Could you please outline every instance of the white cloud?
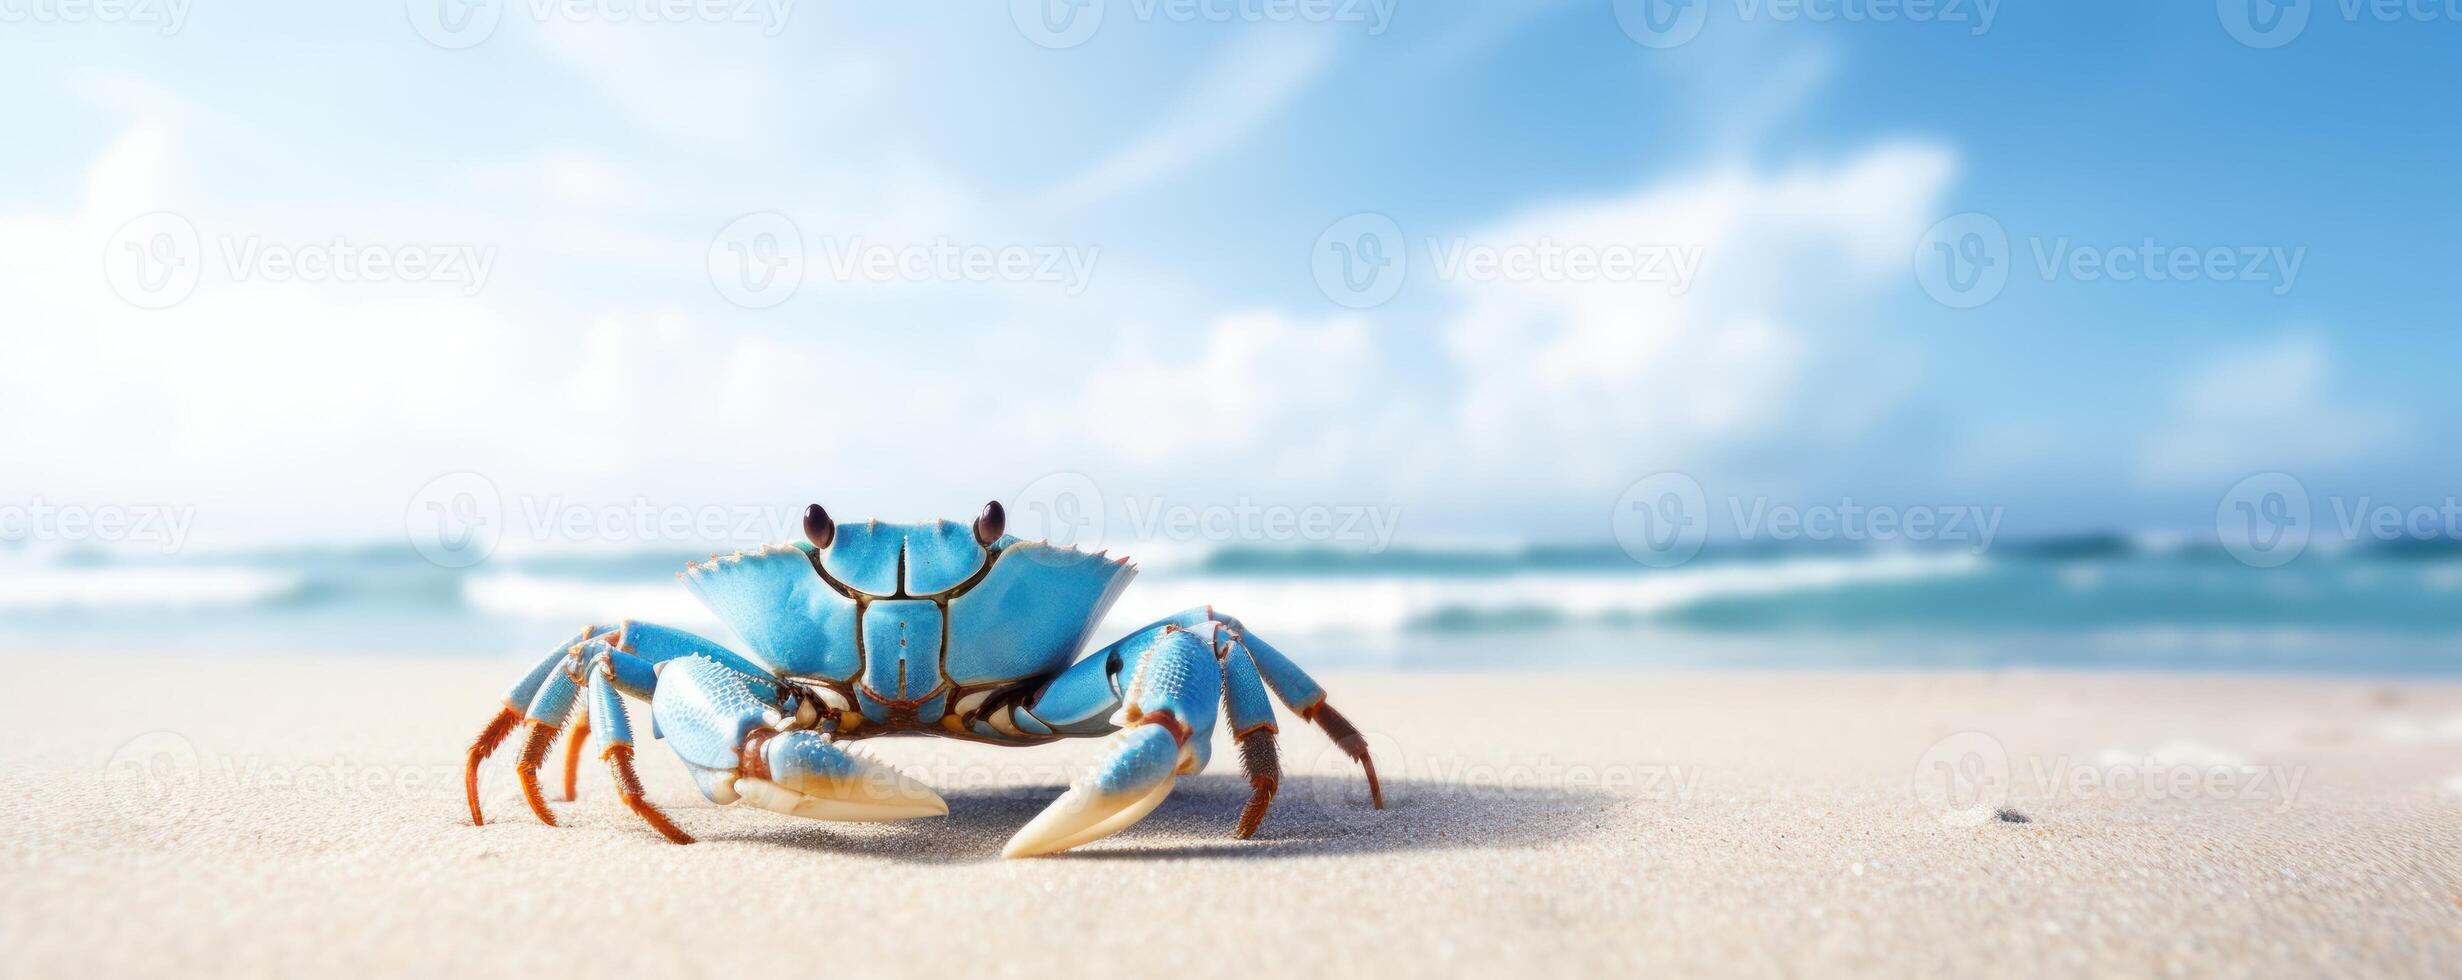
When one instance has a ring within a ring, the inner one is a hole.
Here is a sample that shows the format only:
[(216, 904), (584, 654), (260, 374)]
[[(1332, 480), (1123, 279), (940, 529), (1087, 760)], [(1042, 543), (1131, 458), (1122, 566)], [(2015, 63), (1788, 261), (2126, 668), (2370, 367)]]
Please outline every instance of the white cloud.
[[(1955, 171), (1954, 155), (1936, 146), (1909, 143), (1877, 146), (1836, 164), (1767, 173), (1731, 166), (1660, 182), (1617, 198), (1539, 209), (1467, 236), (1487, 243), (1633, 243), (1695, 251), (1700, 272), (1682, 291), (1659, 283), (1530, 281), (1455, 283), (1463, 308), (1446, 327), (1446, 343), (1463, 375), (1455, 413), (1467, 459), (1500, 473), (1545, 473), (1594, 491), (1661, 467), (1702, 464), (1731, 449), (1794, 441), (1825, 430), (1833, 404), (1870, 416), (1873, 383), (1895, 392), (1905, 380), (1888, 371), (1870, 385), (1857, 371), (1822, 371), (1825, 360), (1858, 356), (1868, 325), (1854, 307), (1903, 275), (1905, 247), (1934, 216), (1934, 202)], [(1856, 434), (1829, 429), (1825, 435), (1843, 440)]]
[(2345, 394), (2334, 390), (2332, 352), (2316, 337), (2293, 334), (2223, 353), (2185, 375), (2175, 393), (2170, 417), (2143, 437), (2137, 449), (2140, 479), (2155, 486), (2179, 486), (2232, 481), (2255, 472), (2330, 466), (2358, 461), (2395, 443), (2408, 425), (2400, 415), (2382, 407), (2348, 403)]
[[(171, 310), (140, 311), (114, 297), (97, 272), (104, 241), (132, 213), (175, 206), (207, 227), (252, 227), (182, 189), (177, 121), (145, 119), (92, 166), (83, 203), (68, 214), (0, 217), (0, 289), (20, 305), (0, 373), (0, 441), (34, 461), (9, 473), (0, 493), (198, 505), (198, 543), (398, 535), (403, 504), (425, 480), (457, 468), (484, 471), (508, 494), (554, 492), (576, 501), (769, 502), (824, 497), (848, 512), (908, 517), (962, 512), (1057, 469), (1180, 499), (1348, 499), (1361, 502), (1496, 500), (1501, 505), (1607, 500), (1643, 466), (1713, 462), (1722, 449), (1855, 437), (1849, 419), (1881, 413), (1904, 380), (1822, 370), (1823, 359), (1864, 349), (1858, 303), (1903, 274), (1903, 257), (1955, 167), (1950, 153), (1928, 144), (1891, 144), (1795, 169), (1709, 168), (1610, 197), (1534, 208), (1469, 234), (1471, 240), (1674, 244), (1699, 248), (1702, 264), (1688, 291), (1588, 282), (1454, 282), (1435, 337), (1391, 310), (1330, 317), (1257, 309), (1211, 317), (1185, 309), (1170, 268), (1130, 275), (1105, 265), (1106, 292), (1065, 302), (978, 292), (954, 306), (936, 296), (837, 296), (749, 326), (705, 321), (669, 306), (608, 306), (587, 296), (542, 304), (429, 289), (215, 280)], [(518, 162), (505, 172), (567, 185), (574, 196), (506, 212), (508, 226), (549, 214), (655, 241), (656, 225), (611, 204), (656, 182), (576, 149)], [(940, 211), (970, 197), (919, 191), (845, 205), (871, 209), (857, 228), (952, 224)], [(827, 320), (877, 300), (897, 330), (834, 331)], [(696, 269), (698, 241), (675, 244), (676, 264)]]
[(1363, 319), (1351, 316), (1311, 322), (1274, 312), (1259, 311), (1222, 315), (1208, 326), (1201, 343), (1180, 357), (1133, 350), (1117, 355), (1093, 373), (1101, 382), (1086, 387), (1075, 408), (1081, 421), (1102, 420), (1086, 436), (1122, 461), (1135, 466), (1196, 465), (1239, 459), (1242, 473), (1282, 482), (1339, 467), (1356, 475), (1361, 451), (1378, 448), (1369, 441), (1401, 390), (1399, 381), (1380, 367), (1384, 359)]

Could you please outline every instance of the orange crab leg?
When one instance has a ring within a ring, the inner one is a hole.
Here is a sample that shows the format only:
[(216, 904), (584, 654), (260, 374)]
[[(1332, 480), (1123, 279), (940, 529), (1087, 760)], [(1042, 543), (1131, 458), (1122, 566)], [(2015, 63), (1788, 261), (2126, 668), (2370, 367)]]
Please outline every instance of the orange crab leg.
[(632, 763), (633, 746), (618, 743), (610, 746), (603, 755), (609, 765), (621, 799), (626, 806), (665, 838), (676, 844), (692, 844), (696, 839), (676, 825), (658, 808), (648, 801)]
[(589, 737), (591, 730), (590, 717), (585, 711), (572, 727), (566, 742), (564, 759), (563, 800), (569, 802), (576, 800), (578, 768), (583, 748)]
[(560, 730), (560, 726), (538, 722), (532, 724), (516, 767), (516, 772), (524, 796), (539, 821), (554, 827), (558, 823), (544, 799), (538, 783), (538, 770)]
[(1280, 771), (1275, 731), (1269, 726), (1260, 726), (1238, 739), (1242, 768), (1252, 784), (1252, 795), (1240, 813), (1235, 838), (1245, 840), (1253, 836), (1266, 814), (1278, 788)]
[(466, 789), (471, 817), (474, 825), (483, 825), (484, 821), (479, 794), (479, 767), (499, 746), (522, 717), (521, 711), (507, 705), (482, 730), (469, 748), (465, 775)]
[(1381, 786), (1365, 739), (1357, 729), (1329, 704), (1321, 701), (1303, 713), (1303, 717), (1319, 725), (1344, 752), (1363, 766), (1371, 791), (1374, 808), (1384, 808)]

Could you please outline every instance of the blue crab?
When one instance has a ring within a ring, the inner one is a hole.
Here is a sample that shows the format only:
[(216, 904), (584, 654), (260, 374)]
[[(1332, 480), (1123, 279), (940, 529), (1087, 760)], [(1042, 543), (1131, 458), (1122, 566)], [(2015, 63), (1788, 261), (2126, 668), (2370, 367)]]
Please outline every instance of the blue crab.
[(538, 771), (569, 719), (562, 797), (572, 800), (582, 746), (594, 734), (623, 804), (673, 843), (694, 840), (645, 797), (633, 765), (634, 743), (622, 695), (648, 701), (655, 735), (675, 749), (707, 799), (824, 820), (892, 820), (947, 814), (946, 802), (925, 785), (869, 757), (850, 743), (874, 736), (933, 735), (1015, 746), (1102, 735), (1112, 740), (1097, 764), (1007, 842), (1005, 857), (1043, 855), (1101, 839), (1136, 823), (1164, 800), (1179, 777), (1205, 767), (1218, 719), (1227, 722), (1252, 790), (1233, 835), (1244, 840), (1257, 830), (1281, 781), (1271, 696), (1325, 733), (1363, 767), (1375, 807), (1384, 803), (1366, 741), (1303, 670), (1231, 616), (1204, 606), (1158, 620), (1080, 659), (1078, 653), (1136, 570), (1128, 561), (1006, 535), (1003, 507), (994, 500), (974, 522), (836, 524), (818, 504), (804, 514), (805, 541), (691, 563), (678, 577), (751, 648), (748, 656), (679, 629), (639, 621), (584, 629), (520, 678), (468, 751), (466, 782), (473, 824), (482, 824), (478, 768), (518, 726), (527, 730), (515, 768), (526, 802), (540, 821), (557, 823), (538, 784)]

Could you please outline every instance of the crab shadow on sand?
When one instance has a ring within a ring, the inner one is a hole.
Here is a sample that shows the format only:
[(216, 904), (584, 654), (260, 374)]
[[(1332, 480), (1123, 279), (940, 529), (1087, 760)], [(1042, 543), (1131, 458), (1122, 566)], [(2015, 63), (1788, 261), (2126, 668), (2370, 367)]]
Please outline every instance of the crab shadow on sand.
[[(1364, 781), (1356, 776), (1288, 775), (1257, 835), (1247, 841), (1232, 838), (1237, 817), (1251, 790), (1243, 777), (1229, 774), (1184, 777), (1169, 798), (1143, 821), (1110, 838), (1053, 856), (1062, 860), (1206, 858), (1269, 860), (1314, 856), (1458, 848), (1523, 846), (1592, 834), (1610, 823), (1609, 813), (1642, 801), (1599, 791), (1469, 786), (1439, 780), (1385, 779), (1386, 809), (1372, 809)], [(803, 850), (917, 863), (966, 863), (999, 860), (1002, 843), (1059, 795), (1063, 787), (1055, 785), (943, 791), (951, 812), (945, 817), (881, 824), (838, 824), (803, 822), (710, 835), (706, 840), (761, 843)]]

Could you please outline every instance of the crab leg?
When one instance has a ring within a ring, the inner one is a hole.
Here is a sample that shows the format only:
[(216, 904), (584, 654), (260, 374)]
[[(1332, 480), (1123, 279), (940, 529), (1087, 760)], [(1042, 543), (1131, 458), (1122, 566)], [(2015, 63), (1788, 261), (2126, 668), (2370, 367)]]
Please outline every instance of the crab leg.
[(592, 712), (585, 710), (578, 721), (571, 729), (566, 739), (566, 749), (564, 759), (563, 801), (572, 802), (576, 797), (578, 769), (582, 750), (592, 731)]
[(543, 659), (514, 683), (505, 696), (502, 709), (491, 719), (474, 740), (468, 751), (465, 774), (466, 792), (474, 826), (484, 824), (484, 819), (479, 797), (478, 779), (479, 767), (502, 743), (524, 716), (524, 711), (551, 674), (557, 672), (574, 650), (601, 633), (599, 626), (589, 626)]
[(538, 771), (563, 725), (574, 709), (580, 689), (582, 653), (577, 649), (552, 671), (533, 698), (525, 714), (528, 734), (516, 763), (516, 773), (524, 797), (535, 816), (543, 823), (553, 826), (558, 824), (539, 787)]
[[(647, 699), (656, 686), (656, 665), (677, 657), (698, 654), (716, 659), (733, 670), (766, 676), (759, 668), (715, 643), (682, 630), (627, 620), (614, 627), (588, 626), (535, 665), (508, 689), (503, 707), (473, 741), (468, 754), (465, 775), (466, 791), (474, 825), (485, 823), (478, 790), (478, 768), (520, 725), (528, 724), (516, 765), (526, 801), (543, 823), (556, 823), (537, 784), (537, 769), (544, 763), (554, 738), (572, 712), (585, 665), (606, 661), (613, 671), (612, 684), (619, 693)], [(572, 799), (580, 731), (566, 755), (566, 799)]]
[(1234, 618), (1208, 610), (1215, 619), (1232, 627), (1234, 650), (1249, 656), (1265, 682), (1286, 707), (1319, 726), (1349, 757), (1363, 767), (1374, 806), (1381, 810), (1384, 805), (1380, 782), (1364, 736), (1326, 701), (1326, 694), (1322, 686), (1274, 647), (1245, 629)]
[(1267, 693), (1251, 657), (1237, 643), (1236, 631), (1218, 628), (1215, 648), (1223, 676), (1223, 713), (1240, 754), (1242, 769), (1252, 785), (1252, 797), (1243, 807), (1234, 836), (1239, 839), (1251, 838), (1264, 818), (1279, 785), (1281, 775), (1277, 745), (1278, 729)]
[[(588, 686), (587, 712), (573, 739), (577, 747), (594, 718), (603, 744), (602, 757), (608, 764), (620, 798), (624, 805), (667, 839), (678, 844), (694, 843), (694, 837), (679, 828), (656, 806), (648, 802), (632, 762), (634, 749), (628, 716), (614, 683), (615, 672), (612, 657), (603, 657), (593, 665)], [(571, 779), (568, 775), (568, 799)]]

